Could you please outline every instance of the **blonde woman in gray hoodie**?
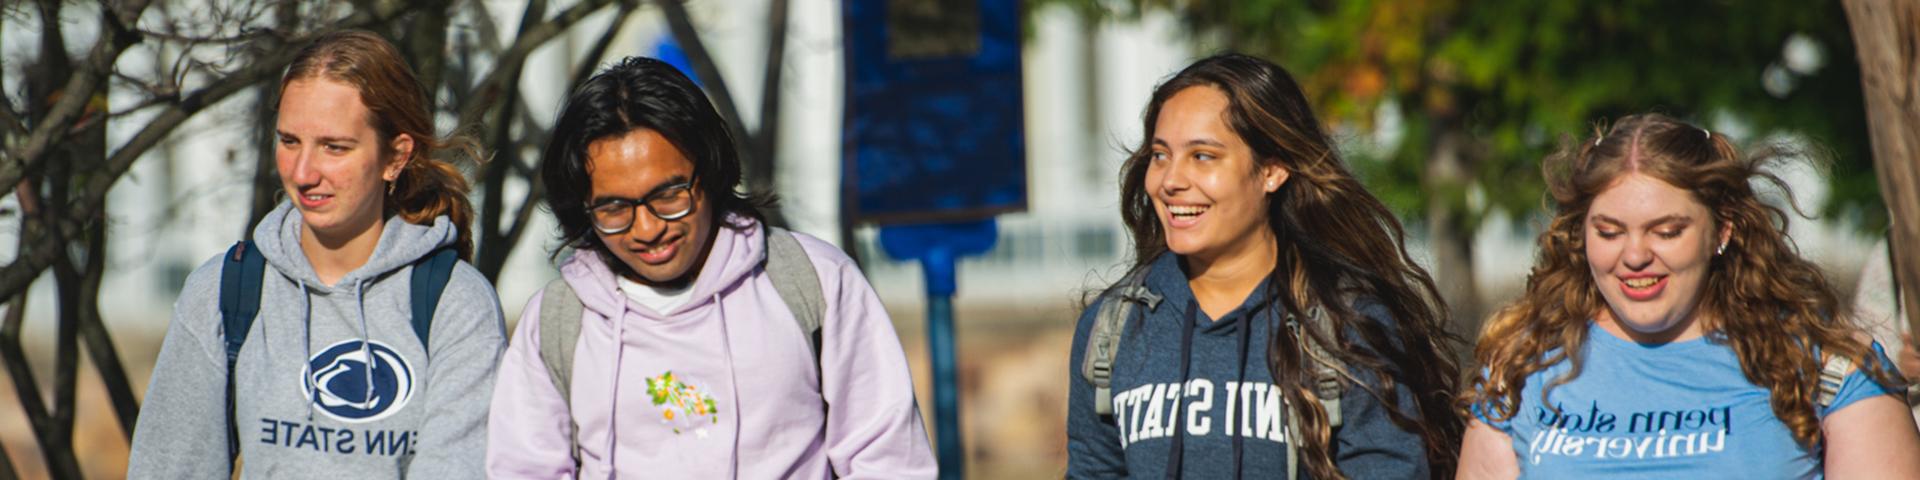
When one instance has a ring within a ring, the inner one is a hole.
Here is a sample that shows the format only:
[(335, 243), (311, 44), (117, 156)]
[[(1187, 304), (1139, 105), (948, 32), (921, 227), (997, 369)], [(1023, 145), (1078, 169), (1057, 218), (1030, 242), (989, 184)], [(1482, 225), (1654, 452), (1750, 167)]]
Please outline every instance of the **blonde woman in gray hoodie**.
[(229, 478), (239, 455), (247, 478), (481, 478), (488, 403), (496, 363), (504, 345), (504, 325), (496, 294), (486, 278), (463, 260), (471, 258), (469, 186), (456, 168), (432, 155), (448, 143), (433, 135), (429, 100), (393, 45), (367, 31), (345, 31), (325, 35), (300, 52), (283, 77), (278, 101), (276, 165), (286, 200), (254, 227), (253, 238), (204, 263), (188, 277), (155, 367), (133, 440), (129, 478)]

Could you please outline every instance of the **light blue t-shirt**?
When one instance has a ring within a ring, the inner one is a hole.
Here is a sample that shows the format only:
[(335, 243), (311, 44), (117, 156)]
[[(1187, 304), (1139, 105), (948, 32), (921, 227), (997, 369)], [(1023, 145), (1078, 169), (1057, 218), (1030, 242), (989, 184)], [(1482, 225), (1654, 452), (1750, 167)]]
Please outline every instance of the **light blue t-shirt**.
[[(1661, 345), (1643, 345), (1627, 341), (1590, 324), (1582, 374), (1551, 390), (1550, 402), (1558, 412), (1541, 404), (1541, 389), (1571, 368), (1567, 361), (1528, 375), (1516, 414), (1506, 421), (1493, 422), (1477, 406), (1474, 413), (1482, 421), (1509, 434), (1524, 478), (1823, 478), (1819, 454), (1802, 447), (1771, 410), (1769, 391), (1746, 380), (1732, 347), (1703, 338)], [(1863, 370), (1856, 369), (1846, 380), (1831, 407), (1815, 407), (1820, 418), (1860, 400), (1896, 392), (1873, 381)], [(1877, 342), (1874, 353), (1891, 366)]]

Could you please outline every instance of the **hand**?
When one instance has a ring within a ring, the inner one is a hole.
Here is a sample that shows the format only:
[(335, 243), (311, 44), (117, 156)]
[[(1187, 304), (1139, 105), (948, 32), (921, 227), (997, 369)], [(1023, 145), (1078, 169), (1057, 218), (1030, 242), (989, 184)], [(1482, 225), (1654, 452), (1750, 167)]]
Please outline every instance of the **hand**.
[(1903, 333), (1902, 338), (1904, 344), (1896, 360), (1896, 365), (1898, 369), (1909, 382), (1920, 382), (1920, 351), (1916, 351), (1916, 345), (1912, 333)]

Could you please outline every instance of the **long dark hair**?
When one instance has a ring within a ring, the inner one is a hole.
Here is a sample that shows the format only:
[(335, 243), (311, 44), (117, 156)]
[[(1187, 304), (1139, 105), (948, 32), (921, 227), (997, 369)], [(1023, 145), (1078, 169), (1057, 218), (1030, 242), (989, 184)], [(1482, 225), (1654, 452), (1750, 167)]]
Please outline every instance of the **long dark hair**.
[(282, 87), (297, 80), (324, 79), (341, 82), (354, 87), (370, 113), (368, 121), (378, 133), (381, 153), (390, 153), (392, 139), (404, 133), (414, 140), (413, 154), (394, 183), (392, 193), (385, 197), (386, 214), (397, 214), (407, 223), (430, 224), (438, 216), (447, 215), (457, 231), (456, 248), (461, 259), (472, 261), (474, 246), (470, 226), (475, 215), (468, 194), (471, 187), (462, 172), (450, 162), (436, 157), (437, 150), (452, 150), (477, 163), (483, 160), (477, 147), (466, 137), (441, 138), (433, 134), (432, 114), (425, 89), (393, 45), (376, 34), (361, 30), (343, 30), (323, 35), (297, 53), (281, 80)]
[[(1398, 405), (1399, 388), (1410, 389), (1421, 417), (1416, 420), (1393, 407), (1385, 408), (1394, 424), (1419, 434), (1426, 444), (1428, 462), (1435, 476), (1450, 476), (1464, 426), (1451, 406), (1458, 376), (1451, 336), (1443, 327), (1447, 311), (1430, 275), (1407, 254), (1404, 229), (1388, 208), (1364, 189), (1343, 163), (1294, 79), (1283, 68), (1259, 58), (1227, 53), (1200, 60), (1158, 86), (1143, 116), (1145, 138), (1124, 164), (1121, 194), (1122, 214), (1136, 249), (1131, 270), (1140, 272), (1168, 250), (1145, 180), (1152, 153), (1154, 128), (1163, 104), (1177, 93), (1196, 86), (1218, 88), (1229, 100), (1226, 122), (1252, 148), (1257, 166), (1278, 165), (1290, 172), (1289, 180), (1268, 197), (1267, 222), (1277, 240), (1277, 261), (1268, 285), (1279, 306), (1307, 321), (1306, 310), (1318, 305), (1333, 326), (1323, 331), (1348, 333), (1326, 339), (1313, 328), (1276, 328), (1266, 349), (1267, 364), (1301, 428), (1302, 463), (1314, 478), (1342, 478), (1331, 457), (1331, 427), (1314, 389), (1302, 342), (1316, 342), (1348, 371), (1365, 370), (1378, 380), (1378, 388), (1362, 387), (1385, 405)], [(1375, 298), (1393, 316), (1393, 326), (1366, 320), (1348, 301), (1359, 296)], [(1363, 353), (1351, 339), (1356, 337), (1375, 353)]]
[(1820, 160), (1786, 145), (1769, 145), (1743, 156), (1727, 137), (1657, 113), (1628, 116), (1583, 141), (1564, 140), (1558, 152), (1542, 161), (1542, 169), (1555, 209), (1550, 227), (1539, 235), (1539, 252), (1522, 297), (1496, 314), (1485, 328), (1474, 355), (1485, 367), (1462, 397), (1462, 407), (1478, 407), (1495, 420), (1515, 416), (1527, 376), (1564, 361), (1571, 365), (1566, 374), (1543, 385), (1542, 394), (1579, 376), (1590, 319), (1607, 305), (1591, 275), (1585, 248), (1586, 220), (1592, 201), (1623, 175), (1642, 173), (1686, 191), (1712, 211), (1715, 232), (1729, 224), (1733, 229), (1724, 251), (1711, 261), (1695, 314), (1703, 330), (1735, 352), (1746, 380), (1769, 391), (1771, 409), (1802, 446), (1819, 446), (1823, 436), (1813, 402), (1825, 354), (1847, 357), (1882, 385), (1904, 385), (1904, 381), (1876, 356), (1850, 319), (1851, 311), (1816, 264), (1800, 257), (1787, 234), (1787, 212), (1762, 202), (1755, 185), (1772, 184), (1792, 202), (1791, 189), (1768, 169), (1788, 161), (1806, 161), (1818, 166)]
[(595, 230), (585, 208), (591, 184), (587, 150), (594, 141), (617, 137), (642, 128), (658, 132), (693, 164), (692, 181), (705, 197), (705, 208), (713, 208), (716, 224), (735, 228), (745, 226), (726, 221), (729, 214), (764, 223), (762, 209), (772, 207), (772, 195), (741, 191), (742, 168), (732, 134), (701, 89), (674, 66), (653, 58), (628, 57), (588, 79), (568, 97), (553, 127), (554, 135), (542, 153), (540, 176), (547, 191), (545, 202), (559, 223), (561, 244), (551, 253), (556, 257), (568, 248), (591, 248), (617, 268), (624, 268), (595, 236)]

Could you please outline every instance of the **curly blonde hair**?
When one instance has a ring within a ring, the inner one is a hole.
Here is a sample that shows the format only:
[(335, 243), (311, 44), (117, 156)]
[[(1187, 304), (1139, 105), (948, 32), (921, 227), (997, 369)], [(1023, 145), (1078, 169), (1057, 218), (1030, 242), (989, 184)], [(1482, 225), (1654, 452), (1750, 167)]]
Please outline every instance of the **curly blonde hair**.
[(1731, 346), (1748, 381), (1769, 390), (1772, 410), (1801, 444), (1812, 448), (1823, 441), (1813, 401), (1825, 355), (1849, 358), (1883, 386), (1901, 383), (1848, 320), (1850, 312), (1819, 268), (1799, 255), (1787, 232), (1787, 212), (1760, 200), (1753, 184), (1772, 183), (1792, 202), (1786, 183), (1768, 170), (1771, 165), (1792, 160), (1815, 161), (1788, 146), (1774, 144), (1743, 157), (1726, 137), (1660, 114), (1644, 114), (1624, 117), (1596, 137), (1564, 146), (1543, 161), (1542, 169), (1554, 207), (1551, 224), (1538, 238), (1539, 251), (1521, 299), (1495, 313), (1481, 333), (1474, 357), (1484, 368), (1462, 393), (1461, 409), (1477, 409), (1487, 417), (1501, 422), (1516, 415), (1527, 376), (1561, 362), (1571, 362), (1567, 373), (1548, 382), (1540, 395), (1579, 376), (1590, 319), (1607, 306), (1589, 271), (1585, 250), (1585, 219), (1593, 199), (1622, 176), (1636, 171), (1687, 191), (1711, 211), (1717, 228), (1731, 226), (1730, 242), (1709, 267), (1695, 314), (1711, 340)]

